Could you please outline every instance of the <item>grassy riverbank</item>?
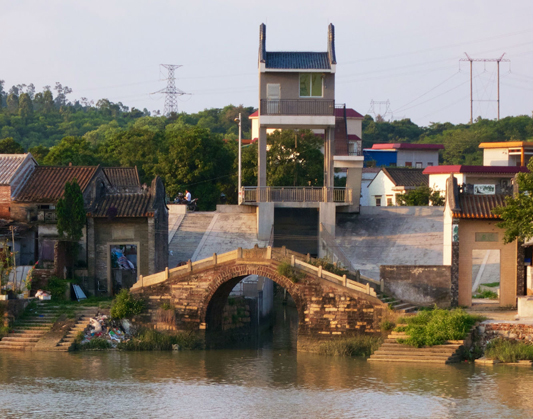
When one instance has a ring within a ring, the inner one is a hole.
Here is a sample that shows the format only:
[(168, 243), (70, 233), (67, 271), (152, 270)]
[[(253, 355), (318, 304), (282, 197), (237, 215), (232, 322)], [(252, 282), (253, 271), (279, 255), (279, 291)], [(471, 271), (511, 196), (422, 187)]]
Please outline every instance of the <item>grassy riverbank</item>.
[(462, 309), (456, 309), (448, 310), (435, 308), (431, 310), (425, 310), (412, 317), (401, 318), (398, 322), (408, 324), (405, 326), (396, 327), (395, 331), (404, 331), (409, 337), (406, 339), (399, 339), (399, 342), (410, 346), (417, 347), (431, 346), (443, 344), (447, 341), (452, 340), (461, 340), (465, 338), (475, 323), (484, 319), (483, 317), (469, 314)]
[(341, 338), (334, 340), (320, 342), (318, 346), (318, 353), (322, 355), (339, 356), (348, 356), (352, 357), (357, 356), (369, 357), (382, 343), (384, 338), (377, 336), (361, 335), (348, 338)]
[(485, 350), (484, 356), (489, 359), (495, 360), (506, 363), (512, 363), (524, 360), (529, 360), (533, 361), (533, 345), (530, 343), (523, 342), (498, 338), (488, 344)]

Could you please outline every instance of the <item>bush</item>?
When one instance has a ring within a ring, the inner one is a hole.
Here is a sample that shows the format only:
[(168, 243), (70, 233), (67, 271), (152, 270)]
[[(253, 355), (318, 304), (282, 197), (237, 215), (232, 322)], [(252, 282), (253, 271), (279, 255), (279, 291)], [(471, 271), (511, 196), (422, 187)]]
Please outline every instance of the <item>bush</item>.
[(395, 331), (404, 331), (409, 337), (406, 339), (399, 339), (398, 341), (405, 344), (416, 347), (430, 346), (443, 344), (449, 340), (461, 340), (465, 338), (475, 323), (483, 319), (481, 316), (476, 316), (468, 314), (462, 309), (447, 310), (435, 308), (430, 311), (421, 311), (415, 316), (402, 319), (408, 326), (396, 327)]
[(294, 283), (298, 282), (305, 277), (305, 274), (301, 272), (298, 272), (289, 262), (283, 261), (278, 266), (277, 270), (279, 274), (286, 277)]
[(144, 301), (136, 298), (125, 289), (122, 289), (116, 297), (112, 304), (110, 313), (112, 318), (116, 319), (131, 318), (141, 313), (144, 309)]
[(182, 333), (174, 335), (164, 333), (151, 329), (146, 329), (139, 331), (135, 337), (126, 342), (122, 342), (117, 345), (118, 349), (129, 351), (162, 350), (172, 350), (172, 345), (177, 344), (179, 345), (181, 349), (196, 349), (200, 348), (201, 344), (200, 340), (195, 335)]
[(111, 344), (106, 339), (100, 338), (93, 338), (93, 339), (86, 343), (79, 345), (79, 349), (82, 350), (102, 350), (109, 349), (111, 348)]
[(318, 258), (310, 261), (312, 262), (309, 263), (317, 267), (320, 266), (325, 270), (334, 274), (341, 276), (349, 274), (349, 271), (343, 267), (340, 263), (335, 264), (328, 258)]
[(363, 335), (348, 338), (342, 338), (340, 339), (322, 342), (319, 347), (319, 353), (323, 355), (346, 356), (362, 356), (369, 357), (374, 351), (378, 349), (382, 342), (382, 337)]
[(5, 337), (11, 332), (11, 328), (8, 326), (0, 326), (0, 339), (4, 338)]
[(533, 360), (533, 345), (530, 343), (515, 341), (498, 338), (489, 343), (485, 351), (485, 358), (494, 359), (503, 362), (516, 362), (520, 360)]
[(65, 295), (67, 291), (69, 284), (76, 281), (69, 279), (63, 279), (53, 276), (49, 278), (47, 285), (43, 289), (51, 294), (52, 300), (57, 301), (66, 301)]
[(487, 299), (497, 299), (499, 298), (497, 293), (493, 291), (489, 290), (486, 290), (482, 291), (479, 289), (478, 289), (475, 295), (472, 296), (472, 298)]
[(392, 322), (388, 320), (385, 320), (381, 322), (380, 326), (380, 330), (383, 331), (391, 331), (395, 326), (396, 325)]

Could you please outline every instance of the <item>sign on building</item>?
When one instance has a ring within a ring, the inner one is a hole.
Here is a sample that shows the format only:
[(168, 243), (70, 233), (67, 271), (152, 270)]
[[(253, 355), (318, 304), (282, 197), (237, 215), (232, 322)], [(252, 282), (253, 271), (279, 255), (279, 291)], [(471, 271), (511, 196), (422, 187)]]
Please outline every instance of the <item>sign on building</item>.
[(479, 185), (474, 185), (474, 194), (477, 195), (494, 195), (496, 192), (496, 186), (494, 185), (485, 184), (481, 184)]

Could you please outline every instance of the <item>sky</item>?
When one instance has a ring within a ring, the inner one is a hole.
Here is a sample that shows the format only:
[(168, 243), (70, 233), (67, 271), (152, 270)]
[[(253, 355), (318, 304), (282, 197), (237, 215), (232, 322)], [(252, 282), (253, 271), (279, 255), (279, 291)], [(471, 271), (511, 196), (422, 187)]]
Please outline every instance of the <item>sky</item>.
[[(164, 111), (164, 95), (155, 92), (165, 88), (167, 73), (159, 64), (183, 65), (176, 72), (176, 87), (189, 94), (179, 97), (178, 110), (191, 113), (228, 104), (258, 107), (258, 69), (259, 25), (264, 22), (267, 27), (266, 51), (327, 51), (327, 24), (335, 24), (337, 65), (336, 82), (336, 103), (343, 103), (363, 114), (382, 114), (387, 120), (409, 118), (422, 127), (437, 122), (467, 123), (470, 118), (469, 62), (460, 61), (467, 54), (474, 59), (503, 57), (511, 61), (500, 63), (500, 89), (501, 117), (533, 114), (533, 0), (403, 0), (331, 0), (327, 1), (271, 0), (267, 1), (159, 0), (85, 0), (0, 0), (0, 80), (5, 80), (6, 90), (12, 85), (34, 83), (37, 89), (60, 82), (73, 90), (70, 101), (84, 97), (94, 101), (105, 98), (132, 108)], [(473, 62), (474, 117), (497, 118), (497, 80), (495, 62)]]

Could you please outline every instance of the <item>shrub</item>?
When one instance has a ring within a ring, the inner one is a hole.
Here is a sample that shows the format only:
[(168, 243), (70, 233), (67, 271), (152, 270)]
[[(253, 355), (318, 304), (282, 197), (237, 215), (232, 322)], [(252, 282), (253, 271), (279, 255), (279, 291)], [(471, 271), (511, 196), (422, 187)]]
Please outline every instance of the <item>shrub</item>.
[(403, 319), (407, 326), (396, 328), (395, 331), (404, 331), (409, 337), (406, 339), (399, 339), (399, 342), (416, 347), (430, 346), (443, 344), (449, 340), (461, 340), (465, 338), (475, 323), (483, 319), (481, 316), (476, 316), (468, 314), (462, 309), (447, 310), (435, 308), (430, 311), (421, 311), (415, 316), (411, 317), (407, 317)]
[(390, 331), (395, 327), (394, 323), (388, 320), (385, 320), (381, 322), (380, 327), (381, 331)]
[(122, 289), (116, 297), (112, 304), (110, 313), (112, 318), (119, 319), (130, 318), (141, 313), (144, 309), (144, 301), (136, 298), (125, 289)]
[(486, 290), (482, 291), (479, 289), (478, 289), (475, 295), (472, 296), (472, 298), (489, 299), (497, 299), (499, 298), (497, 293), (493, 291), (489, 290)]
[(516, 362), (520, 360), (533, 360), (533, 344), (499, 338), (489, 342), (485, 351), (485, 358), (494, 359), (503, 362)]
[(0, 326), (0, 339), (7, 336), (10, 333), (11, 329), (9, 326)]
[(382, 338), (380, 337), (365, 335), (361, 335), (348, 338), (344, 338), (323, 342), (320, 344), (318, 352), (323, 355), (346, 356), (370, 356), (374, 351), (378, 349), (382, 342)]
[(329, 258), (319, 258), (311, 260), (310, 264), (317, 266), (322, 266), (323, 269), (334, 274), (341, 276), (349, 274), (349, 271), (343, 267), (343, 265), (339, 263), (334, 264)]
[(79, 345), (80, 350), (101, 350), (110, 349), (112, 344), (105, 339), (101, 338), (93, 338), (93, 339), (86, 343)]
[(279, 274), (286, 277), (292, 281), (293, 283), (297, 283), (298, 282), (305, 277), (305, 274), (301, 272), (298, 272), (289, 262), (283, 261), (278, 266), (277, 270)]
[(135, 337), (126, 342), (122, 342), (117, 345), (118, 349), (129, 351), (160, 350), (171, 350), (173, 344), (178, 344), (181, 349), (196, 349), (200, 348), (201, 344), (200, 340), (195, 335), (191, 334), (181, 333), (174, 335), (164, 333), (151, 329), (144, 329), (139, 331)]
[(57, 301), (66, 301), (65, 295), (69, 285), (69, 283), (76, 282), (71, 279), (64, 279), (54, 276), (49, 278), (47, 285), (43, 289), (51, 294), (52, 300)]

